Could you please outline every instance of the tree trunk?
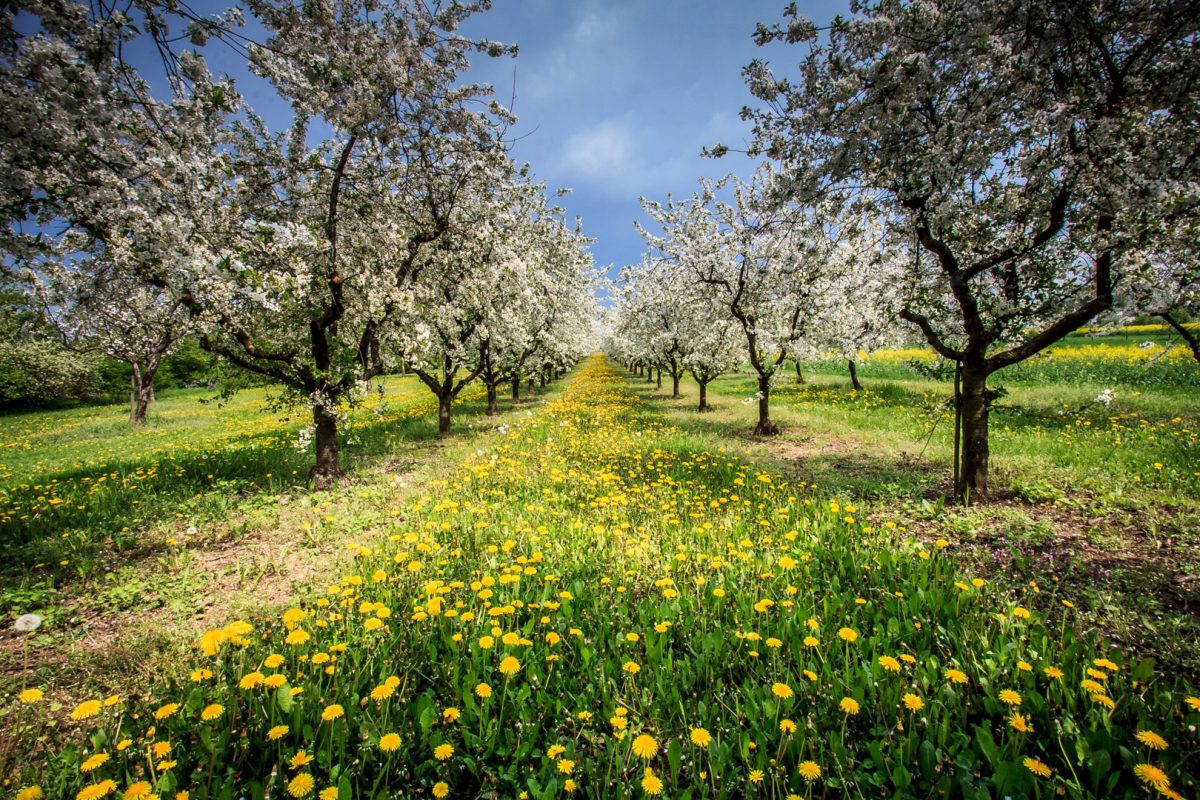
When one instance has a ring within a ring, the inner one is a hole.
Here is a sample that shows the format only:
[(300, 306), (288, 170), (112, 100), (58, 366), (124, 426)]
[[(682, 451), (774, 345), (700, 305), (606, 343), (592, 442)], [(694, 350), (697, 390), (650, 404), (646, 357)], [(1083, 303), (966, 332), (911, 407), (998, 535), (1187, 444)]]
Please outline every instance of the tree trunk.
[(699, 412), (705, 412), (710, 410), (707, 400), (707, 380), (698, 381), (699, 385)]
[(520, 401), (520, 377), (514, 377), (511, 381), (511, 392), (514, 405)]
[(986, 388), (987, 374), (985, 368), (965, 366), (962, 373), (962, 462), (955, 494), (964, 504), (988, 498), (988, 408), (990, 399)]
[(680, 384), (681, 376), (678, 374), (672, 374), (672, 397), (677, 399), (680, 395)]
[(153, 381), (156, 370), (149, 368), (143, 371), (137, 364), (132, 364), (130, 406), (130, 421), (133, 426), (140, 426), (144, 424), (149, 405), (154, 401), (154, 390)]
[(438, 422), (438, 437), (444, 437), (450, 433), (451, 427), (451, 409), (453, 398), (448, 389), (439, 395)]
[(487, 383), (487, 409), (486, 414), (489, 416), (494, 416), (499, 414), (497, 399), (497, 383)]
[(848, 359), (848, 365), (849, 373), (852, 382), (852, 386), (855, 391), (861, 391), (863, 388), (859, 380), (857, 372), (856, 363), (853, 359)]
[(527, 381), (527, 396), (532, 398), (537, 396), (535, 381), (534, 377), (530, 375)]
[(314, 428), (314, 441), (316, 453), (316, 462), (309, 474), (317, 490), (327, 489), (343, 476), (340, 466), (337, 436), (338, 425), (336, 416), (328, 413), (324, 408), (318, 406), (313, 408)]
[(778, 427), (771, 421), (769, 413), (769, 403), (770, 383), (769, 376), (760, 375), (758, 382), (758, 422), (754, 432), (758, 435), (776, 435), (779, 431)]
[(1200, 364), (1200, 338), (1190, 331), (1170, 313), (1163, 313), (1158, 315), (1182, 338), (1189, 347), (1195, 360)]
[(803, 374), (800, 362), (796, 361), (794, 365), (796, 376), (796, 383), (799, 385), (806, 385), (806, 380)]
[(661, 390), (662, 386), (662, 371), (660, 366), (656, 370), (656, 388)]

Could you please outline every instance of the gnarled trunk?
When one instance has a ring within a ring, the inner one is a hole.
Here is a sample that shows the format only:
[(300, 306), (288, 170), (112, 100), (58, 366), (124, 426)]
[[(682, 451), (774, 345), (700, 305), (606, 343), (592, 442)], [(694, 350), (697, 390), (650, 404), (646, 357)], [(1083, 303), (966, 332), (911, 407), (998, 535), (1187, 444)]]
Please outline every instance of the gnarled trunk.
[(314, 441), (317, 460), (309, 473), (315, 488), (320, 490), (327, 489), (343, 476), (340, 464), (337, 437), (338, 427), (336, 415), (328, 413), (322, 406), (315, 406), (313, 410), (314, 430)]
[(863, 388), (859, 380), (857, 372), (856, 363), (853, 359), (848, 359), (848, 368), (852, 383), (852, 388), (856, 391), (861, 391)]
[(710, 410), (707, 400), (707, 388), (708, 380), (698, 381), (699, 387), (699, 412), (706, 412)]
[(771, 421), (769, 411), (770, 381), (770, 376), (760, 375), (758, 382), (758, 422), (754, 431), (756, 435), (776, 435), (779, 431), (778, 427)]
[[(451, 409), (453, 401), (453, 397), (450, 391), (448, 389), (438, 396), (439, 403), (438, 412), (438, 437), (444, 437), (450, 433), (451, 427)], [(447, 379), (447, 386), (451, 382)]]
[(678, 374), (672, 374), (672, 397), (677, 399), (680, 395), (680, 386), (681, 376)]
[(146, 364), (145, 368), (136, 363), (132, 363), (130, 399), (130, 421), (132, 425), (137, 426), (144, 424), (149, 405), (154, 402), (155, 398), (153, 381), (158, 367), (157, 363)]
[(487, 394), (487, 409), (486, 414), (489, 416), (494, 416), (499, 414), (497, 399), (497, 384), (493, 382), (486, 384)]
[(986, 499), (989, 493), (988, 482), (988, 467), (989, 453), (988, 430), (989, 396), (986, 386), (988, 374), (984, 368), (964, 366), (962, 373), (962, 450), (958, 484), (955, 488), (955, 495), (965, 503)]

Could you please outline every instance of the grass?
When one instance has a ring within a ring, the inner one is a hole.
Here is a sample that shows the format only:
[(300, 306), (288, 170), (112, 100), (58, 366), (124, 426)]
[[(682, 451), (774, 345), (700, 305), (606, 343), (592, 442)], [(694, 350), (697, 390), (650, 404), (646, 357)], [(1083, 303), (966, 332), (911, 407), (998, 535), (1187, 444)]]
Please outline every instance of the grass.
[[(13, 615), (34, 611), (53, 613), (54, 594), (65, 583), (110, 579), (107, 569), (115, 562), (148, 555), (146, 547), (162, 547), (162, 540), (147, 541), (143, 530), (173, 520), (189, 520), (178, 530), (177, 539), (209, 520), (228, 518), (237, 504), (248, 498), (269, 498), (305, 485), (312, 451), (295, 446), (306, 419), (295, 411), (278, 410), (265, 390), (244, 390), (223, 403), (199, 389), (163, 393), (142, 429), (130, 428), (124, 406), (107, 406), (0, 416), (0, 576), (5, 577), (0, 610)], [(437, 402), (416, 378), (392, 376), (377, 383), (380, 390), (351, 412), (343, 425), (343, 460), (347, 466), (377, 461), (407, 442), (426, 441), (436, 436), (436, 423), (429, 417)], [(480, 392), (467, 391), (461, 399), (467, 412), (477, 414)]]
[[(381, 493), (368, 507), (323, 507), (323, 524), (348, 532), (349, 563), (330, 558), (293, 608), (221, 621), (143, 697), (97, 691), (73, 706), (74, 730), (20, 771), (16, 785), (54, 797), (159, 796), (220, 797), (631, 797), (993, 796), (1144, 797), (1147, 784), (1194, 794), (1200, 702), (1190, 687), (1080, 625), (1067, 590), (983, 577), (950, 540), (924, 542), (899, 515), (868, 516), (868, 509), (780, 473), (773, 458), (754, 461), (719, 427), (688, 429), (670, 422), (683, 416), (594, 357), (541, 409), (479, 436), (407, 492)], [(23, 725), (36, 726), (42, 709), (37, 701), (16, 707)]]
[[(1178, 362), (1172, 377), (1152, 387), (1119, 383), (1129, 366), (1127, 351), (1095, 362), (1090, 382), (995, 382), (1007, 388), (991, 415), (991, 479), (999, 500), (970, 510), (948, 506), (952, 425), (948, 382), (914, 378), (880, 378), (863, 366), (864, 391), (853, 392), (842, 364), (807, 365), (808, 384), (798, 387), (789, 372), (773, 394), (773, 412), (786, 426), (781, 440), (762, 447), (788, 462), (799, 477), (831, 493), (869, 506), (873, 513), (901, 514), (915, 530), (932, 539), (943, 535), (962, 545), (981, 568), (1012, 581), (1071, 587), (1087, 623), (1104, 629), (1127, 646), (1195, 678), (1200, 676), (1200, 655), (1192, 644), (1200, 638), (1200, 411), (1188, 382), (1196, 370), (1194, 362)], [(724, 377), (710, 388), (723, 410), (707, 418), (686, 414), (679, 421), (694, 428), (709, 426), (728, 436), (746, 437), (754, 409), (742, 402), (756, 391), (754, 382), (745, 374)], [(1096, 400), (1107, 388), (1114, 395), (1110, 404)]]

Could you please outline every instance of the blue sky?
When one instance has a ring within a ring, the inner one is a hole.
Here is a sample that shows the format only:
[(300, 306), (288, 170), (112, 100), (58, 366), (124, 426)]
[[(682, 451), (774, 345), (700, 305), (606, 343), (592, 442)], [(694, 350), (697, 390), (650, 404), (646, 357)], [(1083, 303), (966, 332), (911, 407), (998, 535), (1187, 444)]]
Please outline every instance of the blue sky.
[[(515, 59), (484, 60), (473, 67), (471, 78), (494, 85), (498, 98), (507, 103), (515, 88), (514, 110), (519, 118), (513, 156), (531, 163), (536, 174), (554, 187), (570, 187), (574, 192), (562, 201), (570, 214), (582, 217), (584, 232), (597, 240), (592, 248), (598, 265), (621, 265), (637, 261), (644, 248), (632, 222), (641, 216), (638, 198), (691, 193), (701, 175), (719, 176), (731, 171), (747, 176), (753, 167), (746, 157), (734, 153), (719, 160), (700, 158), (701, 148), (718, 143), (744, 149), (750, 128), (738, 118), (739, 110), (753, 101), (741, 79), (741, 68), (754, 58), (764, 58), (783, 71), (793, 71), (800, 51), (782, 44), (758, 48), (751, 39), (757, 21), (780, 22), (786, 0), (495, 0), (493, 10), (469, 20), (462, 33), (518, 44), (521, 54)], [(801, 10), (820, 24), (847, 10), (845, 2), (800, 2)]]

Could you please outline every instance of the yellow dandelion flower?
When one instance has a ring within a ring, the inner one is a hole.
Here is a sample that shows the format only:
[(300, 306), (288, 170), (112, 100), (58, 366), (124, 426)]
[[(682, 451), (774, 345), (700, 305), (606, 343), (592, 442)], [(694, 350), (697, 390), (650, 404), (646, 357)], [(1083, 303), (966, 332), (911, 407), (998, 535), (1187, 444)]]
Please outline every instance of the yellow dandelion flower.
[(510, 676), (515, 674), (521, 669), (521, 665), (518, 659), (512, 656), (508, 656), (501, 661), (499, 666), (499, 670), (503, 675)]
[(843, 697), (839, 703), (839, 709), (846, 714), (851, 715), (857, 715), (860, 710), (860, 704), (854, 699), (850, 697)]
[(80, 765), (80, 771), (84, 773), (88, 773), (97, 769), (110, 760), (110, 756), (106, 753), (98, 753), (91, 756)]
[(1168, 748), (1168, 743), (1162, 736), (1155, 732), (1146, 730), (1139, 730), (1136, 734), (1137, 740), (1150, 749), (1159, 750), (1164, 750)]
[(1000, 692), (999, 697), (1002, 703), (1011, 706), (1021, 706), (1022, 699), (1019, 693), (1015, 691), (1006, 689)]
[(77, 721), (87, 719), (95, 716), (100, 713), (102, 706), (100, 701), (96, 700), (89, 700), (78, 704), (70, 714), (70, 718)]
[(289, 762), (291, 769), (297, 769), (311, 763), (313, 759), (306, 751), (298, 751)]
[(293, 778), (287, 785), (287, 792), (294, 798), (301, 798), (306, 796), (312, 792), (316, 783), (310, 773), (300, 773)]
[(42, 700), (44, 696), (43, 690), (36, 688), (31, 688), (23, 691), (18, 694), (18, 701), (24, 704), (31, 704), (36, 703)]
[(794, 693), (790, 686), (785, 683), (776, 682), (772, 686), (772, 691), (773, 695), (781, 699), (788, 699), (793, 697)]
[(447, 707), (443, 712), (443, 719), (448, 722), (456, 722), (460, 717), (461, 713), (459, 709), (455, 707)]
[(645, 793), (650, 796), (656, 796), (662, 793), (663, 787), (663, 783), (653, 772), (650, 768), (646, 768), (641, 783), (642, 788)]
[(320, 791), (318, 795), (319, 800), (338, 800), (339, 792), (337, 787), (328, 787)]
[(1032, 731), (1033, 727), (1028, 717), (1022, 715), (1018, 713), (1014, 713), (1009, 719), (1010, 727), (1014, 730), (1021, 733), (1027, 733)]
[(154, 713), (155, 719), (160, 720), (167, 719), (179, 711), (179, 705), (175, 703), (168, 703), (158, 708)]
[(454, 748), (451, 744), (445, 743), (434, 748), (434, 757), (440, 761), (445, 761), (452, 757), (454, 752)]
[(344, 715), (344, 709), (342, 705), (338, 704), (331, 704), (324, 709), (322, 713), (322, 721), (333, 721), (343, 717)]
[(915, 712), (921, 710), (925, 704), (920, 696), (910, 693), (906, 693), (903, 697), (903, 703), (908, 710)]
[(1046, 676), (1052, 679), (1057, 679), (1063, 676), (1063, 671), (1057, 667), (1053, 666), (1048, 666), (1043, 671)]
[(1134, 772), (1137, 777), (1143, 784), (1156, 790), (1162, 792), (1170, 787), (1170, 782), (1168, 777), (1164, 771), (1155, 765), (1141, 763), (1134, 766)]
[(858, 634), (854, 629), (847, 627), (843, 627), (839, 629), (838, 634), (839, 638), (846, 642), (854, 642), (858, 638)]
[(822, 773), (820, 766), (811, 760), (805, 760), (799, 766), (799, 771), (802, 778), (807, 781), (811, 782), (820, 778)]
[(394, 752), (400, 747), (401, 739), (399, 735), (395, 733), (387, 733), (380, 738), (379, 743), (380, 750), (387, 752)]
[(797, 728), (796, 724), (792, 719), (785, 718), (780, 721), (779, 726), (782, 733), (787, 734), (794, 734)]
[(896, 658), (889, 656), (881, 656), (878, 660), (879, 665), (885, 670), (891, 672), (899, 672), (901, 668), (901, 664)]
[(641, 734), (632, 741), (632, 751), (634, 755), (645, 760), (648, 760), (654, 757), (658, 750), (658, 744), (655, 739), (647, 734)]
[(142, 800), (150, 795), (152, 787), (148, 781), (138, 781), (130, 785), (123, 794), (124, 800)]
[(40, 800), (45, 796), (39, 785), (32, 785), (24, 788), (17, 792), (16, 796), (16, 800)]
[(632, 675), (636, 675), (641, 669), (640, 665), (633, 661), (625, 662), (622, 667), (623, 671)]
[(1051, 769), (1039, 759), (1030, 757), (1026, 757), (1023, 761), (1024, 766), (1032, 773), (1038, 777), (1047, 778), (1052, 774)]
[(201, 713), (201, 719), (204, 721), (212, 721), (217, 719), (223, 715), (225, 709), (223, 705), (217, 704), (210, 704), (203, 709)]
[(432, 789), (433, 796), (439, 800), (441, 800), (449, 795), (450, 791), (449, 785), (445, 781), (440, 781), (435, 783)]
[(486, 683), (479, 683), (474, 690), (475, 694), (482, 699), (486, 699), (492, 697), (492, 688)]
[(286, 725), (276, 725), (267, 732), (267, 738), (271, 741), (276, 741), (289, 733), (289, 727)]
[(690, 738), (693, 743), (700, 747), (706, 747), (711, 743), (712, 739), (711, 734), (705, 728), (699, 727), (697, 728), (692, 728), (690, 732)]
[(76, 800), (98, 800), (112, 793), (116, 788), (116, 784), (114, 780), (109, 779), (98, 783), (86, 786), (77, 793)]

